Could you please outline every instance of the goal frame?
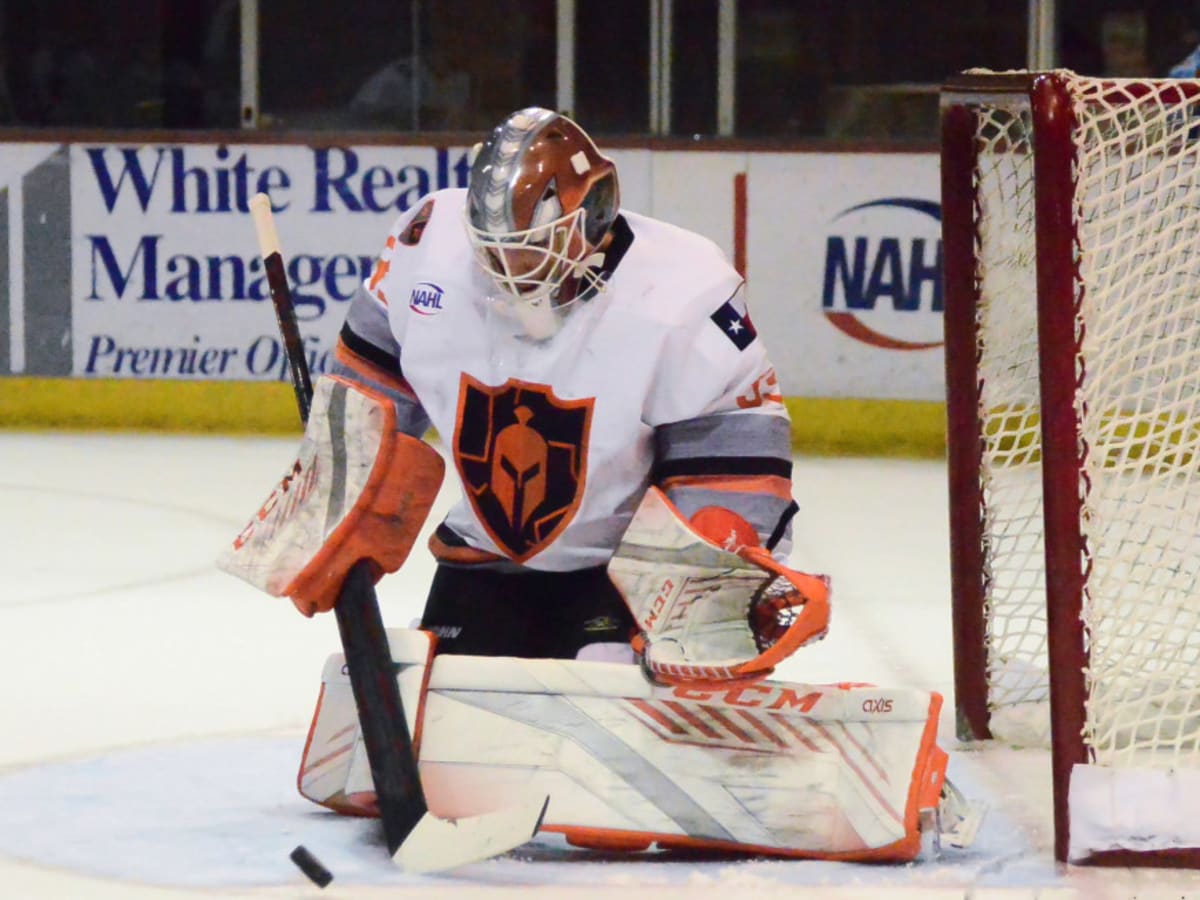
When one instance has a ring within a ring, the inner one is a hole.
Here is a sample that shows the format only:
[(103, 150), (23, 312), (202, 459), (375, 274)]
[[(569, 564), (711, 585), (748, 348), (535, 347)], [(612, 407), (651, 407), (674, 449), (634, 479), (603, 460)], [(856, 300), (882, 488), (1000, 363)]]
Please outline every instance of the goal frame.
[[(950, 549), (955, 689), (958, 737), (965, 741), (991, 738), (988, 703), (984, 492), (981, 480), (980, 377), (976, 327), (981, 292), (976, 270), (977, 213), (974, 180), (978, 159), (975, 107), (983, 96), (1027, 95), (1033, 123), (1038, 361), (1041, 408), (1043, 511), (1053, 793), (1056, 859), (1067, 862), (1070, 836), (1069, 791), (1073, 766), (1090, 762), (1083, 736), (1086, 715), (1088, 654), (1082, 614), (1085, 580), (1079, 482), (1082, 454), (1075, 395), (1083, 376), (1076, 371), (1078, 269), (1073, 204), (1076, 156), (1072, 138), (1075, 116), (1063, 73), (1051, 72), (965, 74), (946, 80), (941, 89), (941, 168), (948, 477), (950, 496)], [(1096, 852), (1080, 862), (1096, 865), (1200, 867), (1200, 847), (1149, 851), (1115, 850)], [(1062, 352), (1040, 352), (1043, 347), (1064, 348)]]

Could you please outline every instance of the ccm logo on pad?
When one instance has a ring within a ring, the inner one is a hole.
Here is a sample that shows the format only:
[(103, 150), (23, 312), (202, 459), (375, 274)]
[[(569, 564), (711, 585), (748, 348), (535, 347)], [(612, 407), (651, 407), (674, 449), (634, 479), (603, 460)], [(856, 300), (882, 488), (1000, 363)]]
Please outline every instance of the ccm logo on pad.
[(442, 311), (443, 288), (431, 282), (419, 282), (414, 287), (410, 296), (409, 306), (411, 310), (421, 315), (432, 316)]

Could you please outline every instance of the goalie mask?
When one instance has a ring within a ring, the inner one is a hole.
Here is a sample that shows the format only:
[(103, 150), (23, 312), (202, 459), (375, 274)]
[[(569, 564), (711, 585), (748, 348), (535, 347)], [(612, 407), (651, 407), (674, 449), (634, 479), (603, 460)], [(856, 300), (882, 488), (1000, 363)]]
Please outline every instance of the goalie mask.
[(504, 120), (478, 150), (470, 174), (466, 208), (467, 228), (478, 261), (499, 289), (499, 299), (520, 323), (526, 335), (540, 340), (554, 335), (577, 300), (588, 297), (602, 285), (597, 252), (618, 214), (619, 194), (615, 164), (600, 153), (586, 133), (571, 120), (550, 110), (533, 107), (517, 111)]

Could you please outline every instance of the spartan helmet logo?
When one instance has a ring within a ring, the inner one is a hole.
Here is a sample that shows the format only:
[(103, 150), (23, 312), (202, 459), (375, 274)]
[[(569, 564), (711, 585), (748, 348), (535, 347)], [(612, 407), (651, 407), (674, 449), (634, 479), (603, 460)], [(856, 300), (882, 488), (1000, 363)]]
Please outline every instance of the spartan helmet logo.
[(487, 386), (465, 374), (460, 381), (459, 416), (453, 442), (454, 458), (473, 510), (499, 548), (517, 562), (522, 562), (544, 549), (560, 534), (577, 511), (585, 486), (587, 447), (594, 399), (563, 401), (549, 387), (511, 379), (499, 387)]
[(546, 474), (549, 448), (545, 438), (527, 424), (534, 414), (527, 406), (518, 406), (513, 413), (518, 422), (506, 426), (495, 438), (492, 457), (491, 488), (497, 500), (508, 515), (509, 523), (515, 531), (523, 530), (531, 511), (541, 505), (546, 496)]

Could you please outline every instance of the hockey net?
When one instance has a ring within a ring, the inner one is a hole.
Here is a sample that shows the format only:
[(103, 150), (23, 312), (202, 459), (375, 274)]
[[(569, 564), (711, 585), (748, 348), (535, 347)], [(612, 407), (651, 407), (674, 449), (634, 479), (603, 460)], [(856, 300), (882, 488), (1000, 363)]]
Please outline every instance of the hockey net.
[(942, 93), (942, 159), (956, 688), (960, 738), (997, 738), (1020, 746), (1054, 746), (1057, 855), (1123, 862), (1130, 849), (1200, 866), (1187, 848), (1200, 844), (1196, 828), (1181, 830), (1152, 809), (1126, 832), (1149, 828), (1150, 837), (1125, 834), (1111, 823), (1082, 822), (1089, 782), (1102, 791), (1178, 797), (1181, 779), (1200, 781), (1200, 82), (1094, 79), (1059, 71), (1047, 73), (970, 73), (947, 82)]

